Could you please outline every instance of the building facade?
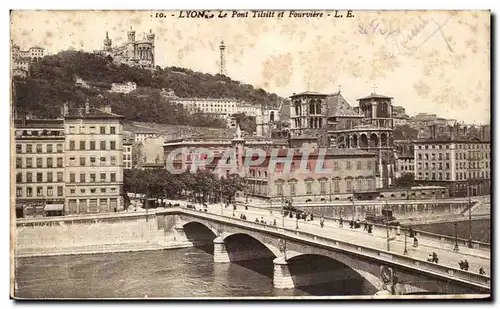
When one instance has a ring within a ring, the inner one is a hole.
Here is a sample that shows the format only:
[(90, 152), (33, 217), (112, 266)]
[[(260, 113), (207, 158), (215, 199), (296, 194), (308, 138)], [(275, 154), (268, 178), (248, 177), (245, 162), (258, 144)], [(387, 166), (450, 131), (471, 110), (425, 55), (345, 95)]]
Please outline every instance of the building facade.
[(153, 132), (137, 132), (135, 133), (134, 134), (134, 142), (137, 143), (143, 142), (145, 140), (151, 138), (157, 138), (161, 136), (159, 133)]
[(395, 178), (399, 178), (403, 176), (405, 174), (415, 174), (415, 169), (414, 171), (415, 164), (413, 155), (396, 155), (396, 157), (394, 169), (394, 174)]
[(111, 212), (123, 209), (122, 193), (123, 181), (123, 149), (122, 140), (123, 136), (122, 117), (112, 113), (108, 110), (100, 110), (92, 108), (86, 103), (85, 108), (73, 109), (68, 109), (67, 104), (64, 108), (65, 156), (66, 202), (65, 214)]
[(12, 58), (16, 59), (23, 58), (28, 58), (32, 61), (34, 61), (39, 60), (43, 58), (45, 54), (45, 52), (44, 48), (37, 46), (30, 47), (28, 50), (21, 50), (19, 46), (13, 43), (11, 51), (12, 54)]
[(414, 153), (415, 163), (415, 179), (417, 183), (424, 184), (447, 186), (449, 188), (451, 196), (462, 197), (469, 195), (473, 196), (490, 194), (491, 180), (491, 143), (482, 141), (478, 138), (472, 138), (467, 140), (454, 139), (435, 139), (415, 141)]
[(117, 64), (123, 64), (153, 70), (155, 69), (155, 35), (150, 28), (149, 34), (144, 33), (143, 38), (136, 41), (136, 32), (131, 27), (127, 34), (127, 41), (122, 45), (114, 47), (112, 45), (112, 41), (109, 37), (106, 31), (106, 36), (103, 42), (103, 49), (95, 52), (103, 57), (110, 56), (113, 58), (113, 62)]
[(117, 93), (129, 93), (137, 89), (137, 87), (136, 83), (132, 82), (127, 82), (123, 83), (112, 83), (111, 87), (110, 92)]
[(207, 114), (211, 114), (229, 116), (239, 113), (243, 113), (249, 116), (257, 116), (260, 112), (260, 108), (257, 106), (245, 103), (241, 101), (233, 99), (219, 98), (176, 98), (170, 101), (173, 103), (180, 104), (188, 111), (192, 113), (198, 112)]
[(123, 149), (123, 168), (126, 169), (131, 169), (135, 166), (133, 166), (132, 149), (133, 141), (132, 139), (125, 139), (122, 141)]
[(347, 101), (340, 92), (332, 94), (325, 94), (310, 92), (295, 94), (291, 97), (290, 124), (290, 136), (314, 136), (318, 138), (320, 146), (333, 148), (358, 149), (372, 152), (377, 155), (377, 188), (390, 187), (394, 176), (393, 133), (394, 124), (392, 113), (392, 97), (385, 96), (373, 93), (369, 96), (358, 99), (359, 107), (355, 109)]
[(14, 169), (15, 179), (15, 188), (16, 208), (30, 212), (34, 211), (36, 207), (41, 208), (40, 214), (43, 214), (43, 209), (47, 204), (58, 205), (62, 208), (64, 204), (65, 197), (64, 162), (64, 145), (65, 139), (63, 121), (62, 119), (43, 120), (35, 119), (24, 119), (15, 121), (14, 125), (15, 135), (15, 165)]

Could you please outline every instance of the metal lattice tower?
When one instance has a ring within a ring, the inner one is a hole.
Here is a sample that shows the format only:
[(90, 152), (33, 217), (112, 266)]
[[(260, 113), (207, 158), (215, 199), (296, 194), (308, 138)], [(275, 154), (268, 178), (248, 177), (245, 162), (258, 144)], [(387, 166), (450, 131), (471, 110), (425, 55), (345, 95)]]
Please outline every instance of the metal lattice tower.
[(222, 39), (219, 47), (220, 51), (220, 74), (222, 75), (226, 75), (225, 60), (225, 46), (223, 41)]

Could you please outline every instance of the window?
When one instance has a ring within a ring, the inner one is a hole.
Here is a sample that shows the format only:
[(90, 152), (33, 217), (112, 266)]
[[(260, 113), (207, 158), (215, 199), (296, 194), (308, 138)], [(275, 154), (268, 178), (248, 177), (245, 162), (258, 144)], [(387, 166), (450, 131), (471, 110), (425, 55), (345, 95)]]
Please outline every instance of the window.
[(123, 154), (123, 161), (126, 161), (127, 160), (126, 155), (127, 154)]
[(91, 173), (90, 176), (90, 182), (96, 182), (96, 174), (95, 173)]
[(85, 191), (85, 189), (80, 189), (80, 192), (83, 194), (85, 194), (86, 189)]
[(350, 180), (346, 180), (346, 182), (347, 192), (351, 192), (352, 190), (352, 181)]
[(96, 161), (96, 157), (95, 156), (91, 156), (90, 159), (90, 164), (91, 166), (95, 166)]
[(16, 158), (16, 168), (22, 168), (22, 158)]
[(53, 182), (53, 172), (48, 172), (47, 175), (47, 182)]
[(105, 126), (101, 126), (100, 129), (100, 134), (106, 134), (106, 130)]
[(21, 197), (22, 195), (22, 187), (17, 187), (16, 190), (16, 197)]
[(372, 162), (373, 161), (369, 160), (367, 162), (367, 169), (370, 170), (372, 169)]
[(100, 165), (103, 166), (106, 164), (106, 158), (104, 157), (100, 157)]
[(96, 189), (95, 188), (91, 188), (90, 191), (90, 193), (96, 193)]
[(62, 153), (63, 149), (63, 145), (62, 144), (58, 144), (57, 143), (56, 148), (57, 153)]
[(348, 161), (346, 161), (346, 169), (349, 170), (351, 169), (351, 163), (348, 159)]
[(75, 189), (70, 189), (70, 193), (73, 194), (75, 193)]
[(283, 184), (282, 182), (278, 182), (277, 184), (276, 182), (277, 194), (277, 195), (281, 196), (284, 195), (283, 190)]
[(115, 150), (116, 148), (116, 142), (114, 141), (110, 141), (110, 148), (111, 150)]
[(46, 147), (46, 152), (48, 153), (52, 153), (53, 151), (53, 145), (51, 144), (47, 144)]
[(52, 196), (53, 194), (53, 188), (54, 187), (50, 186), (48, 187), (47, 188), (47, 196)]
[(57, 160), (57, 167), (63, 167), (63, 159), (62, 157), (58, 157)]
[(31, 144), (27, 144), (26, 147), (26, 153), (32, 153), (33, 152), (32, 147), (32, 145)]
[(101, 188), (100, 191), (102, 193), (106, 193), (106, 188)]
[(18, 172), (16, 175), (16, 182), (18, 183), (22, 182), (22, 173)]
[(52, 168), (53, 166), (53, 158), (47, 158), (47, 166), (48, 168)]
[(31, 168), (33, 167), (32, 162), (32, 158), (26, 158), (26, 166), (27, 168)]
[(57, 182), (63, 182), (63, 172), (57, 172), (56, 178), (57, 176)]
[(338, 161), (334, 161), (334, 169), (339, 169), (339, 165)]
[(106, 181), (106, 173), (100, 173), (100, 181), (102, 182)]
[(37, 158), (36, 161), (36, 166), (37, 168), (41, 168), (43, 166), (42, 162), (42, 158)]
[(111, 173), (110, 176), (110, 181), (112, 182), (116, 182), (116, 173)]
[(325, 180), (321, 180), (320, 183), (320, 192), (321, 194), (325, 194), (326, 192), (326, 182)]
[(95, 134), (96, 132), (96, 127), (94, 126), (90, 126), (89, 131), (90, 134)]
[(80, 181), (81, 183), (85, 183), (86, 181), (86, 177), (85, 173), (80, 173)]
[(105, 141), (101, 141), (100, 144), (100, 149), (102, 150), (106, 150), (106, 142)]
[(306, 181), (306, 194), (312, 194), (312, 181)]
[(449, 160), (450, 159), (450, 155), (451, 154), (447, 153), (445, 155), (446, 160)]
[(79, 149), (81, 150), (85, 150), (85, 141), (80, 141), (79, 145)]
[(90, 141), (90, 150), (95, 150), (96, 144), (96, 142), (94, 141)]
[(116, 128), (113, 126), (111, 126), (110, 129), (110, 134), (116, 134)]
[(422, 158), (422, 154), (419, 153), (418, 155), (418, 159), (421, 160)]
[(71, 166), (75, 166), (76, 164), (76, 157), (70, 157), (69, 160), (69, 165)]
[(75, 177), (76, 179), (75, 174), (76, 173), (70, 173), (70, 182), (74, 183), (75, 181), (76, 183)]
[(70, 141), (69, 144), (69, 149), (71, 150), (75, 150), (75, 141)]
[(374, 188), (374, 183), (372, 179), (370, 178), (368, 178), (367, 181), (368, 190), (373, 190)]
[(362, 162), (361, 161), (357, 161), (357, 170), (361, 170), (362, 168)]
[(58, 186), (57, 189), (57, 196), (62, 196), (63, 194), (63, 188), (62, 186)]
[(42, 144), (36, 144), (36, 152), (38, 153), (42, 153)]
[(290, 195), (292, 195), (292, 196), (296, 194), (296, 186), (295, 182), (291, 182), (290, 185)]
[(334, 180), (334, 191), (335, 193), (339, 193), (340, 191), (340, 180), (336, 179), (338, 180)]
[(361, 179), (357, 179), (357, 189), (361, 191), (363, 189), (362, 184), (362, 179), (360, 178)]
[(37, 196), (39, 197), (43, 196), (43, 188), (41, 187), (37, 187)]
[(86, 160), (85, 159), (87, 158), (83, 157), (81, 157), (79, 158), (80, 162), (80, 166), (85, 166), (85, 162)]
[(111, 156), (110, 158), (111, 164), (112, 166), (116, 165), (116, 156)]
[(27, 187), (26, 190), (26, 195), (27, 197), (31, 197), (32, 195), (32, 189), (31, 187)]
[(20, 144), (16, 144), (16, 153), (22, 153), (22, 145)]
[(26, 182), (31, 183), (32, 181), (32, 174), (31, 172), (27, 172), (26, 175)]

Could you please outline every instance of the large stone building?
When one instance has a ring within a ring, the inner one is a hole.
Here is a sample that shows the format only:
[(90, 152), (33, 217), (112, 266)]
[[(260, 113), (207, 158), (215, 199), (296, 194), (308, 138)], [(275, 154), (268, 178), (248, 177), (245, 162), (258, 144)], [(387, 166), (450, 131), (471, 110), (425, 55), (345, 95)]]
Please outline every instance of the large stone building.
[(370, 151), (377, 155), (377, 187), (390, 187), (394, 175), (393, 130), (394, 126), (392, 114), (392, 98), (374, 93), (368, 96), (358, 99), (360, 108), (354, 109), (339, 92), (332, 94), (325, 94), (310, 92), (295, 94), (291, 97), (290, 122), (290, 132), (292, 136), (313, 136), (318, 138), (320, 145), (325, 147), (355, 149)]
[(44, 56), (44, 48), (39, 47), (37, 46), (31, 47), (27, 50), (21, 50), (19, 46), (15, 44), (12, 44), (11, 51), (11, 66), (12, 76), (15, 76), (24, 78), (29, 75), (29, 67), (31, 62), (41, 60)]
[(117, 211), (123, 208), (122, 194), (123, 180), (123, 150), (122, 141), (123, 137), (122, 116), (111, 113), (110, 108), (102, 110), (91, 108), (87, 102), (84, 108), (70, 109), (65, 104), (64, 111), (65, 153), (66, 205), (65, 214), (107, 212)]
[(208, 114), (227, 116), (239, 113), (243, 113), (249, 116), (256, 116), (260, 114), (260, 107), (237, 100), (225, 98), (178, 98), (170, 100), (173, 103), (180, 104), (188, 111), (192, 113), (198, 112)]
[(490, 194), (491, 180), (491, 150), (490, 143), (482, 141), (478, 138), (471, 138), (467, 140), (461, 139), (432, 139), (415, 141), (414, 153), (415, 163), (415, 179), (417, 183), (422, 184), (448, 186), (451, 196), (463, 197), (469, 194), (472, 196)]
[(131, 92), (137, 89), (137, 87), (136, 83), (132, 82), (126, 82), (124, 83), (112, 83), (111, 88), (109, 91), (109, 92), (118, 93), (124, 93), (126, 94)]
[(133, 163), (133, 159), (132, 155), (133, 149), (133, 139), (123, 139), (122, 143), (123, 147), (123, 165), (124, 169), (130, 169), (134, 168)]
[(152, 70), (155, 69), (155, 34), (150, 30), (148, 34), (144, 33), (143, 39), (136, 40), (136, 33), (131, 27), (127, 34), (127, 41), (120, 46), (112, 47), (112, 41), (109, 37), (107, 31), (104, 41), (104, 45), (102, 50), (96, 51), (97, 54), (104, 56), (111, 56), (115, 64), (126, 64), (130, 66), (134, 66)]
[(14, 170), (15, 178), (15, 190), (16, 210), (24, 211), (26, 216), (32, 215), (37, 207), (39, 210), (39, 215), (43, 215), (44, 209), (48, 204), (54, 211), (56, 207), (62, 212), (64, 205), (65, 193), (64, 189), (65, 185), (64, 174), (64, 147), (65, 139), (63, 121), (62, 119), (41, 120), (39, 119), (25, 119), (21, 120), (16, 120), (14, 124), (15, 136), (15, 166)]

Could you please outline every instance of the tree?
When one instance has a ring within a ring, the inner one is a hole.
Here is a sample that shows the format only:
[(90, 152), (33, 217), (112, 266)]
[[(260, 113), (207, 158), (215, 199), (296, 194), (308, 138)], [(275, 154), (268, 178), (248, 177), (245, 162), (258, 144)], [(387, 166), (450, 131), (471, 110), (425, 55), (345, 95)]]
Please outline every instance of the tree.
[(410, 188), (414, 185), (414, 174), (412, 173), (405, 173), (401, 175), (401, 177), (395, 179), (395, 184), (397, 187)]

